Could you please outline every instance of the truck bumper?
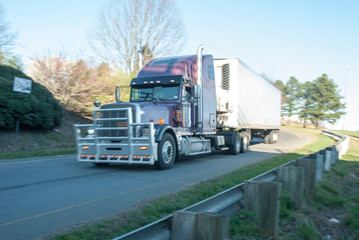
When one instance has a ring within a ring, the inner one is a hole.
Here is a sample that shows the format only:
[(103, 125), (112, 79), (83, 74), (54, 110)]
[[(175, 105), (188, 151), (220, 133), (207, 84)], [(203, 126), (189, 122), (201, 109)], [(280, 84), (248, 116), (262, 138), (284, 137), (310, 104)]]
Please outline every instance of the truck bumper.
[[(153, 165), (157, 158), (157, 144), (154, 137), (154, 127), (153, 123), (132, 123), (131, 108), (125, 108), (123, 109), (104, 109), (94, 110), (94, 124), (74, 124), (77, 144), (77, 160), (80, 162), (105, 163), (137, 164), (148, 165)], [(126, 118), (98, 118), (100, 112), (122, 111), (128, 114)], [(137, 136), (140, 134), (135, 130), (139, 127), (144, 127), (148, 128), (148, 136)], [(104, 126), (103, 122), (112, 122), (117, 122), (109, 126)], [(125, 133), (120, 136), (117, 134), (113, 134), (117, 132)], [(88, 134), (90, 129), (91, 134)]]

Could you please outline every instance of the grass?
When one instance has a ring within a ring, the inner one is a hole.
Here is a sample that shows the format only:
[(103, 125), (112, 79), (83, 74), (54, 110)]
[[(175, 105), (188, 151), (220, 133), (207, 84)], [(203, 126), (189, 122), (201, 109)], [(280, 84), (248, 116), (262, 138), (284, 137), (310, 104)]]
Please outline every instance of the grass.
[(67, 154), (72, 154), (76, 152), (76, 146), (73, 123), (85, 123), (89, 121), (74, 113), (64, 110), (63, 113), (63, 120), (60, 126), (56, 129), (45, 131), (46, 130), (41, 130), (20, 129), (19, 133), (15, 135), (14, 130), (8, 131), (0, 131), (0, 142), (5, 143), (7, 144), (0, 144), (0, 159), (5, 159), (26, 158), (40, 156), (49, 156)]
[(322, 239), (320, 235), (316, 229), (316, 227), (313, 222), (307, 219), (308, 223), (306, 224), (304, 223), (299, 226), (299, 232), (301, 236), (300, 236), (301, 238), (299, 239), (308, 240), (316, 240), (314, 239), (320, 240)]
[[(259, 240), (264, 239), (259, 233), (259, 231), (257, 223), (257, 215), (254, 213), (250, 211), (243, 210), (234, 215), (231, 219), (230, 226), (230, 235), (233, 236), (232, 240), (244, 240), (248, 239), (255, 240)], [(245, 234), (245, 238), (241, 237)]]
[[(350, 133), (339, 131), (342, 133), (351, 136), (350, 147), (347, 152), (338, 163), (332, 166), (330, 172), (325, 173), (322, 182), (316, 186), (316, 190), (315, 197), (311, 199), (307, 199), (307, 208), (308, 214), (314, 221), (316, 225), (321, 231), (321, 235), (323, 236), (327, 235), (332, 237), (332, 239), (359, 239), (359, 153), (359, 143), (358, 134), (355, 132)], [(329, 222), (329, 218), (337, 218), (341, 223), (334, 224)]]
[[(150, 203), (143, 207), (121, 214), (117, 217), (78, 229), (72, 232), (59, 235), (53, 238), (57, 240), (80, 239), (110, 239), (116, 237), (166, 216), (176, 211), (184, 208), (218, 193), (256, 176), (297, 158), (311, 153), (333, 144), (334, 140), (326, 136), (319, 134), (319, 131), (312, 132), (304, 128), (303, 133), (310, 134), (314, 142), (302, 148), (287, 154), (280, 155), (273, 158), (238, 169), (226, 174), (198, 184), (187, 190), (183, 191), (160, 198)], [(255, 217), (249, 213), (241, 213), (232, 219), (231, 230), (233, 239), (263, 239), (256, 233), (256, 225), (250, 220)], [(240, 225), (237, 230), (234, 226), (240, 219), (245, 219), (249, 224)], [(248, 238), (242, 238), (236, 234), (244, 232), (249, 235)]]
[[(75, 148), (75, 140), (73, 136), (74, 130), (70, 131), (71, 134), (65, 133), (64, 131), (58, 132), (52, 130), (48, 131), (41, 131), (21, 130), (21, 133), (16, 134), (11, 131), (2, 131), (0, 135), (0, 141), (8, 143), (0, 145), (0, 159), (10, 159), (28, 157), (49, 155), (67, 153), (73, 153)], [(58, 149), (62, 149), (59, 152)]]
[(322, 189), (327, 191), (328, 192), (332, 195), (338, 196), (340, 192), (339, 190), (330, 183), (328, 182), (322, 182), (320, 185), (320, 186)]
[[(347, 153), (339, 162), (332, 166), (330, 172), (324, 173), (323, 181), (316, 186), (315, 196), (310, 198), (306, 196), (303, 211), (293, 209), (284, 192), (282, 193), (280, 211), (279, 234), (279, 239), (314, 239), (321, 239), (325, 236), (332, 239), (359, 239), (359, 151), (359, 142), (357, 137), (357, 133), (349, 134), (345, 133), (351, 136), (350, 148)], [(340, 223), (330, 223), (329, 218), (339, 219)]]
[(359, 138), (359, 132), (348, 131), (342, 130), (337, 130), (334, 132), (336, 132), (349, 136)]
[[(356, 132), (351, 135), (350, 147), (347, 153), (343, 157), (343, 161), (336, 167), (342, 172), (348, 173), (344, 176), (342, 183), (343, 189), (343, 194), (346, 201), (342, 211), (345, 211), (346, 214), (343, 219), (345, 225), (351, 228), (354, 232), (352, 235), (359, 237), (359, 174), (359, 133)], [(338, 174), (336, 170), (335, 174)]]
[[(312, 209), (310, 216), (316, 219), (316, 224), (323, 229), (327, 229), (323, 233), (323, 235), (329, 235), (333, 237), (333, 239), (358, 239), (359, 235), (359, 180), (358, 182), (359, 174), (359, 158), (357, 162), (340, 161), (334, 166), (332, 166), (332, 170), (336, 169), (336, 171), (331, 171), (325, 174), (323, 183), (319, 184), (316, 189), (316, 194), (314, 199), (307, 199), (308, 205), (308, 209)], [(329, 223), (328, 218), (333, 218), (331, 217), (338, 219), (341, 223), (333, 227), (333, 223)], [(348, 173), (343, 176), (342, 172)], [(321, 218), (318, 216), (324, 216)]]
[(344, 160), (349, 161), (359, 161), (359, 138), (353, 137), (351, 137), (350, 143), (350, 147), (346, 154), (343, 157)]
[(42, 156), (51, 156), (69, 154), (75, 154), (76, 152), (76, 148), (68, 148), (70, 149), (54, 150), (48, 150), (32, 152), (28, 151), (23, 151), (12, 153), (6, 153), (0, 154), (0, 159), (9, 159), (26, 158)]
[(342, 197), (337, 195), (339, 194), (337, 193), (333, 195), (331, 191), (329, 191), (321, 185), (316, 189), (316, 194), (314, 198), (314, 199), (318, 205), (317, 206), (321, 209), (324, 207), (338, 207), (343, 206), (344, 202), (345, 204), (345, 199)]
[(358, 219), (359, 213), (359, 206), (352, 208), (347, 211), (347, 215), (348, 214), (344, 219), (344, 223), (348, 226), (357, 230), (359, 230), (359, 217)]

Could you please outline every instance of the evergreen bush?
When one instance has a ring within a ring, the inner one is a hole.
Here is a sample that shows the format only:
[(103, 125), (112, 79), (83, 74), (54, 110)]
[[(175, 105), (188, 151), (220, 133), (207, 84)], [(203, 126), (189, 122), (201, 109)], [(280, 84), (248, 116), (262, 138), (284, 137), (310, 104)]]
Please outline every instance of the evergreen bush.
[(46, 130), (51, 129), (60, 124), (62, 117), (62, 109), (59, 103), (45, 87), (33, 81), (32, 82), (32, 87), (31, 94), (16, 92), (13, 91), (13, 86), (14, 78), (17, 77), (33, 80), (20, 71), (9, 66), (0, 65), (0, 129), (11, 129), (15, 128), (18, 119), (21, 127), (29, 128), (44, 129)]

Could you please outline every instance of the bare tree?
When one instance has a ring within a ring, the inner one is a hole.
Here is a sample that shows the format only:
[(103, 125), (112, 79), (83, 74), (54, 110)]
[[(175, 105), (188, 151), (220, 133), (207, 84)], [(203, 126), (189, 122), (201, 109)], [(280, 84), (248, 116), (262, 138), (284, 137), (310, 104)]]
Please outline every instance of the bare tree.
[(4, 48), (6, 48), (12, 45), (14, 41), (16, 35), (12, 33), (9, 32), (9, 27), (7, 23), (4, 19), (4, 12), (0, 5), (0, 55), (4, 50)]
[(7, 22), (5, 22), (4, 17), (4, 12), (0, 5), (0, 64), (7, 65), (20, 69), (22, 69), (22, 63), (19, 57), (15, 55), (10, 53), (9, 49), (14, 43), (14, 39), (15, 41), (16, 34), (9, 32), (9, 27)]
[(46, 57), (39, 59), (35, 59), (28, 65), (29, 74), (34, 80), (47, 88), (64, 106), (80, 110), (84, 110), (91, 106), (91, 101), (88, 99), (97, 94), (108, 94), (109, 88), (112, 93), (114, 86), (108, 84), (110, 81), (111, 69), (102, 65), (96, 68), (88, 66), (85, 62), (80, 60), (76, 62), (66, 59), (63, 54), (58, 56)]
[[(97, 55), (98, 55), (111, 66), (129, 73), (136, 71), (136, 52), (140, 49), (146, 49), (145, 55), (145, 59), (178, 53), (185, 41), (184, 28), (179, 18), (179, 14), (176, 8), (174, 0), (113, 0), (100, 14), (97, 27), (90, 35), (90, 45)], [(150, 54), (146, 56), (146, 52)]]

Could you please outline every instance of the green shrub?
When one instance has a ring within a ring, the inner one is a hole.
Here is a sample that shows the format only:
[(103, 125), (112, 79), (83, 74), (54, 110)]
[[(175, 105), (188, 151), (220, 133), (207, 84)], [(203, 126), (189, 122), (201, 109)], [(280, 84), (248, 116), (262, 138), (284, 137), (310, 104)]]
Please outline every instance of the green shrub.
[(33, 81), (31, 94), (15, 92), (13, 90), (14, 77), (18, 77), (22, 78), (31, 79), (22, 72), (9, 66), (0, 65), (0, 129), (11, 129), (15, 128), (17, 119), (19, 120), (21, 127), (30, 128), (51, 129), (60, 124), (62, 117), (62, 111), (61, 107), (57, 101), (47, 89), (41, 85)]

